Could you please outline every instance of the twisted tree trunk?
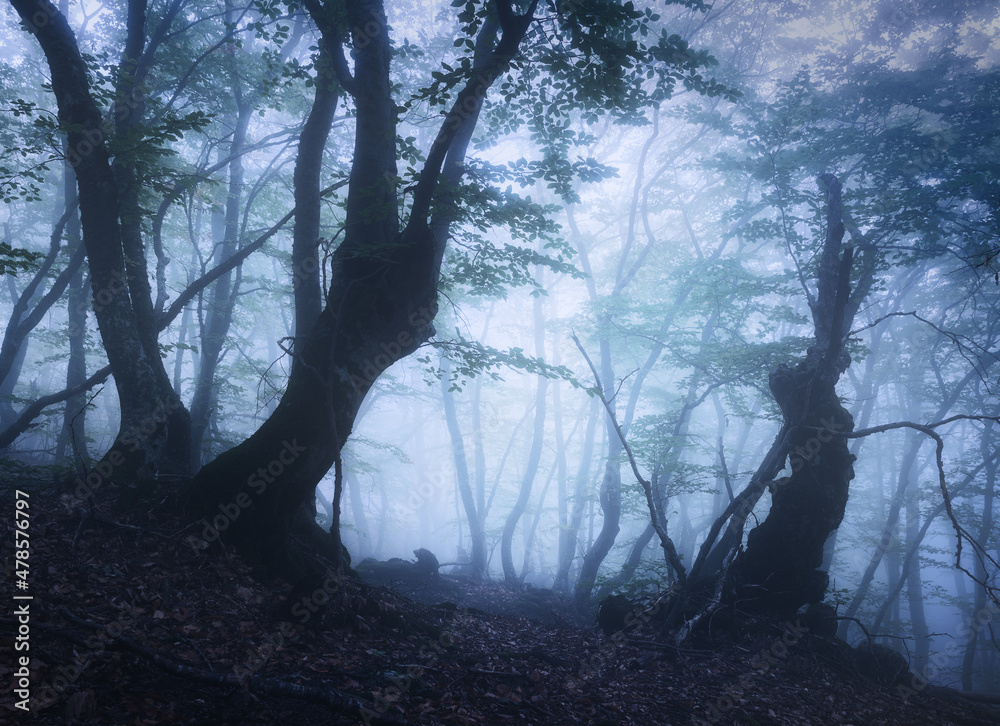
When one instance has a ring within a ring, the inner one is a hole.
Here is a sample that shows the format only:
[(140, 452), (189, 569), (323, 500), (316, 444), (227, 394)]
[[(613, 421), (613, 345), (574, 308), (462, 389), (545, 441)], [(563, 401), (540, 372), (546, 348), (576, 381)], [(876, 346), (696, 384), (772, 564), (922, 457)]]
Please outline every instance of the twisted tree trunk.
[(830, 578), (822, 568), (824, 544), (843, 519), (854, 470), (847, 439), (833, 434), (853, 431), (853, 418), (840, 403), (834, 386), (851, 361), (842, 347), (857, 306), (851, 306), (850, 279), (854, 251), (849, 247), (841, 254), (844, 227), (841, 211), (841, 188), (838, 179), (828, 174), (820, 178), (827, 188), (827, 232), (820, 264), (816, 297), (810, 299), (816, 339), (805, 358), (793, 367), (781, 365), (769, 376), (769, 387), (782, 412), (786, 434), (784, 442), (793, 474), (770, 483), (771, 508), (766, 519), (749, 533), (745, 550), (736, 557), (729, 573), (729, 596), (742, 610), (761, 611), (781, 618), (792, 614), (805, 604), (822, 601)]

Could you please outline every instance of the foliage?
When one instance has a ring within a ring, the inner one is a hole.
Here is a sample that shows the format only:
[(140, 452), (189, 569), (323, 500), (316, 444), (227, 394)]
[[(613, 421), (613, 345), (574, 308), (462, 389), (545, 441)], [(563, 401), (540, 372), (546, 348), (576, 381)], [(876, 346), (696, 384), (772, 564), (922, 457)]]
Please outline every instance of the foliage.
[[(452, 363), (450, 378), (452, 391), (461, 391), (470, 379), (483, 374), (495, 381), (504, 380), (501, 374), (504, 367), (530, 375), (536, 375), (555, 380), (563, 380), (578, 388), (589, 390), (588, 386), (578, 380), (572, 370), (565, 366), (554, 366), (537, 357), (528, 355), (520, 348), (514, 347), (502, 350), (474, 341), (464, 340), (456, 330), (456, 340), (433, 340), (428, 346), (442, 351)], [(425, 379), (429, 384), (444, 377), (445, 372), (443, 368), (433, 366), (431, 356), (425, 354), (417, 357), (418, 362), (429, 367), (425, 372)]]
[(33, 269), (37, 260), (41, 259), (45, 255), (20, 248), (15, 248), (5, 242), (0, 242), (0, 275), (16, 275), (21, 272)]

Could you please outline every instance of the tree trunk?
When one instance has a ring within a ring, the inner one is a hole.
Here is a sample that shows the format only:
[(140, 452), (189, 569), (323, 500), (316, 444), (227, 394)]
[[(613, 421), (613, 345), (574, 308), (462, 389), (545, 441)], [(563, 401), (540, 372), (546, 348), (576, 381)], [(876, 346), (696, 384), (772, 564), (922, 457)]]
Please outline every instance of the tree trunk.
[[(26, 341), (22, 341), (16, 348), (12, 348), (10, 366), (5, 375), (0, 374), (0, 431), (4, 431), (18, 419), (18, 414), (12, 403), (13, 394), (22, 369), (28, 346)], [(14, 276), (7, 276), (7, 287), (12, 304), (16, 306), (20, 296), (17, 291)], [(13, 328), (18, 324), (20, 316), (11, 316), (6, 335), (11, 334)]]
[(781, 365), (769, 376), (769, 387), (783, 414), (784, 452), (790, 455), (792, 475), (770, 484), (772, 504), (766, 520), (749, 532), (746, 549), (735, 558), (729, 573), (728, 596), (740, 609), (761, 612), (780, 618), (794, 614), (802, 605), (822, 601), (830, 578), (822, 568), (824, 543), (842, 521), (854, 472), (847, 440), (833, 434), (853, 431), (853, 418), (840, 403), (834, 386), (850, 361), (842, 346), (853, 319), (850, 295), (851, 248), (840, 254), (844, 228), (841, 217), (840, 184), (831, 174), (821, 178), (827, 188), (827, 233), (820, 262), (816, 297), (810, 298), (816, 341), (796, 367)]
[(105, 142), (106, 134), (100, 112), (90, 92), (88, 70), (65, 18), (48, 0), (10, 0), (24, 22), (38, 40), (48, 62), (61, 123), (68, 129), (68, 159), (75, 168), (79, 190), (81, 225), (91, 274), (95, 316), (113, 372), (121, 406), (119, 431), (114, 444), (86, 480), (79, 483), (75, 494), (84, 497), (110, 479), (125, 482), (155, 474), (162, 460), (173, 460), (171, 444), (181, 438), (186, 441), (189, 432), (184, 429), (186, 411), (171, 391), (163, 396), (161, 382), (168, 381), (158, 351), (152, 356), (148, 349), (148, 336), (141, 335), (135, 304), (142, 306), (141, 291), (143, 280), (126, 267), (122, 233), (119, 222), (119, 195)]
[[(559, 382), (553, 381), (553, 399), (552, 404), (555, 433), (557, 472), (557, 515), (558, 549), (556, 553), (556, 562), (557, 576), (563, 559), (563, 533), (568, 529), (569, 507), (566, 443), (563, 431), (563, 410)], [(554, 356), (554, 364), (559, 365), (559, 359)], [(553, 318), (559, 318), (554, 313)], [(557, 345), (554, 350), (559, 350)]]
[[(437, 311), (437, 285), (443, 253), (441, 235), (433, 232), (428, 221), (445, 158), (474, 105), (509, 64), (530, 22), (530, 16), (510, 19), (486, 66), (458, 92), (414, 188), (407, 226), (399, 231), (396, 189), (396, 113), (389, 71), (391, 53), (387, 24), (381, 0), (348, 3), (345, 24), (354, 32), (354, 76), (347, 75), (345, 61), (337, 75), (343, 86), (353, 94), (356, 113), (354, 159), (349, 182), (344, 239), (332, 255), (326, 304), (309, 334), (295, 352), (296, 360), (284, 394), (271, 416), (244, 442), (206, 465), (184, 490), (187, 502), (206, 521), (202, 537), (214, 540), (221, 532), (254, 562), (287, 575), (295, 574), (287, 539), (297, 512), (314, 497), (315, 486), (338, 459), (366, 394), (384, 370), (413, 351), (433, 333), (432, 321)], [(307, 0), (306, 6), (328, 42), (339, 42), (341, 34), (317, 0)]]
[[(72, 388), (81, 384), (86, 380), (86, 326), (88, 306), (84, 274), (78, 269), (69, 281), (69, 292), (67, 304), (67, 314), (69, 345), (69, 357), (66, 376), (66, 388)], [(70, 446), (85, 468), (90, 464), (85, 436), (86, 393), (81, 393), (66, 400), (63, 413), (63, 422), (55, 457), (57, 462), (65, 456), (65, 447)], [(75, 177), (70, 164), (64, 164), (64, 192), (67, 208), (76, 206), (77, 200)], [(69, 249), (76, 250), (82, 246), (78, 216), (74, 213), (67, 222), (66, 233)]]
[[(473, 389), (472, 406), (474, 481), (475, 485), (474, 493), (476, 510), (484, 521), (485, 527), (486, 501), (486, 462), (484, 438), (482, 430), (482, 413), (481, 406), (482, 376), (476, 379)], [(485, 539), (483, 545), (485, 565)]]
[[(884, 556), (886, 582), (892, 582), (899, 581), (901, 586), (905, 584), (906, 580), (902, 573), (901, 554), (899, 550), (899, 527), (898, 521)], [(898, 598), (893, 598), (891, 605), (891, 616), (892, 626), (889, 631), (898, 634), (901, 630), (900, 602)]]
[[(600, 488), (599, 501), (603, 515), (601, 528), (585, 555), (582, 562), (579, 576), (574, 591), (574, 603), (577, 608), (582, 610), (587, 608), (600, 566), (613, 545), (620, 528), (621, 504), (621, 488), (620, 461), (623, 449), (616, 433), (611, 429), (607, 430), (608, 452), (605, 468)], [(614, 390), (606, 385), (605, 390)]]
[[(769, 612), (778, 617), (794, 614), (803, 604), (821, 602), (828, 585), (827, 573), (821, 570), (824, 543), (831, 532), (839, 526), (845, 510), (850, 482), (853, 478), (853, 456), (849, 453), (846, 440), (829, 432), (850, 432), (854, 428), (850, 415), (840, 404), (834, 389), (834, 381), (817, 375), (817, 368), (805, 361), (793, 368), (781, 367), (770, 376), (771, 390), (783, 413), (786, 423), (802, 421), (802, 427), (787, 437), (792, 451), (805, 453), (792, 455), (793, 476), (772, 484), (772, 507), (765, 521), (749, 533), (745, 552), (735, 561), (733, 570), (737, 602), (741, 608)], [(809, 407), (801, 406), (804, 394), (808, 395)]]
[(345, 470), (345, 480), (348, 486), (348, 491), (355, 528), (358, 536), (358, 560), (371, 556), (373, 552), (369, 525), (365, 512), (360, 483), (356, 475)]
[[(319, 258), (321, 211), (321, 179), (325, 149), (339, 99), (339, 90), (333, 66), (333, 40), (321, 34), (317, 56), (313, 103), (300, 135), (293, 177), (295, 208), (292, 251), (292, 274), (294, 305), (294, 329), (293, 352), (297, 352), (317, 321), (323, 306), (320, 278), (321, 262)], [(341, 544), (339, 499), (342, 494), (342, 477), (336, 477), (330, 532), (336, 549)], [(315, 501), (310, 499), (304, 502), (302, 515), (299, 519), (306, 531), (302, 533), (315, 539), (321, 536), (315, 523)], [(302, 360), (295, 354), (292, 361), (293, 369)], [(297, 32), (301, 33), (302, 27), (297, 24)]]
[(327, 41), (321, 38), (314, 82), (315, 93), (313, 103), (300, 136), (294, 171), (295, 221), (293, 230), (292, 273), (295, 304), (295, 335), (296, 345), (308, 335), (319, 316), (323, 306), (320, 278), (321, 262), (318, 255), (320, 238), (321, 204), (320, 187), (323, 157), (339, 99), (339, 93), (332, 67), (332, 51)]
[[(555, 476), (558, 466), (555, 462), (550, 470), (538, 499), (538, 504), (530, 525), (522, 529), (524, 536), (524, 550), (520, 575), (516, 578), (518, 583), (523, 583), (530, 570), (530, 563), (533, 546), (539, 523), (544, 511), (544, 505), (551, 482)], [(540, 564), (543, 568), (545, 548), (540, 548), (538, 552)]]
[[(926, 614), (924, 609), (922, 579), (919, 552), (917, 552), (910, 562), (906, 578), (907, 600), (912, 634), (914, 638), (914, 653), (911, 663), (911, 671), (921, 674), (927, 663), (930, 645)], [(918, 543), (920, 539), (919, 530), (920, 526), (919, 515), (919, 487), (915, 483), (906, 502), (906, 522), (905, 527), (907, 544)]]
[[(214, 409), (216, 372), (230, 327), (239, 286), (239, 277), (234, 285), (232, 272), (226, 272), (210, 287), (204, 324), (200, 338), (200, 365), (191, 404), (191, 456), (190, 469), (196, 472), (202, 463), (204, 439)], [(224, 210), (214, 206), (211, 215), (211, 227), (214, 252), (213, 261), (216, 266), (225, 262), (237, 250), (244, 174), (242, 158), (249, 123), (254, 110), (252, 106), (242, 101), (242, 94), (237, 91), (237, 113), (232, 139), (227, 151), (219, 150), (220, 157), (230, 156), (228, 193)], [(232, 72), (233, 82), (239, 85), (238, 73)]]
[[(872, 331), (872, 340), (869, 346), (869, 352), (865, 360), (864, 374), (859, 382), (855, 376), (851, 376), (855, 389), (860, 392), (861, 401), (855, 410), (850, 413), (855, 420), (857, 429), (867, 428), (877, 399), (875, 377), (875, 363), (879, 358), (879, 353), (884, 334), (884, 328), (878, 327)], [(828, 537), (824, 547), (824, 557), (822, 569), (829, 571), (832, 567), (836, 549), (836, 545), (839, 528)], [(850, 454), (857, 458), (863, 439), (851, 440), (849, 447)], [(852, 374), (852, 369), (848, 369), (848, 374)]]
[[(312, 497), (316, 485), (331, 468), (351, 430), (363, 398), (381, 370), (413, 350), (429, 336), (435, 307), (434, 274), (428, 258), (432, 248), (428, 229), (422, 236), (411, 231), (393, 251), (393, 258), (380, 263), (346, 256), (342, 246), (334, 255), (330, 303), (321, 314), (299, 356), (301, 365), (290, 375), (286, 391), (274, 412), (248, 440), (206, 465), (189, 487), (193, 505), (218, 532), (224, 532), (242, 551), (264, 566), (279, 565), (295, 510)], [(217, 534), (209, 528), (202, 536), (213, 540)]]
[(640, 563), (645, 550), (653, 539), (655, 532), (653, 525), (649, 523), (633, 543), (630, 549), (629, 554), (619, 573), (615, 577), (600, 588), (597, 595), (599, 600), (612, 593), (617, 589), (629, 583)]
[(173, 376), (173, 387), (178, 396), (180, 396), (182, 387), (182, 379), (184, 360), (184, 356), (187, 345), (186, 341), (188, 336), (188, 332), (192, 324), (192, 314), (190, 308), (185, 307), (181, 320), (178, 336), (178, 340), (175, 352)]
[(559, 561), (554, 588), (565, 593), (569, 590), (569, 575), (577, 550), (579, 535), (586, 509), (588, 497), (590, 468), (593, 455), (597, 423), (600, 412), (600, 403), (596, 397), (591, 399), (587, 421), (587, 425), (577, 473), (574, 479), (574, 488), (568, 521), (560, 526), (559, 551)]
[(441, 381), (442, 398), (446, 423), (450, 436), (455, 467), (457, 484), (469, 526), (471, 543), (471, 564), (475, 576), (481, 578), (487, 577), (487, 560), (488, 556), (482, 508), (477, 505), (474, 499), (463, 438), (456, 410), (454, 393), (451, 389), (450, 376), (450, 363), (443, 357), (442, 362), (443, 373)]
[[(994, 510), (995, 488), (997, 481), (997, 469), (996, 446), (992, 442), (994, 427), (993, 421), (985, 425), (981, 438), (981, 451), (986, 470), (984, 485), (984, 500), (982, 517), (977, 542), (983, 553), (987, 549), (994, 520)], [(973, 690), (973, 668), (980, 636), (977, 628), (971, 627), (967, 636), (966, 646), (962, 666), (962, 688), (966, 691)], [(977, 625), (979, 614), (985, 612), (987, 596), (986, 589), (980, 584), (976, 582), (972, 616), (972, 622)], [(974, 557), (974, 575), (981, 582), (986, 582), (987, 574), (983, 557)]]
[[(518, 577), (512, 554), (512, 539), (519, 520), (527, 506), (534, 480), (538, 470), (543, 446), (548, 378), (538, 375), (535, 399), (535, 413), (532, 443), (517, 499), (505, 522), (501, 538), (501, 558), (505, 581), (509, 584), (517, 583)], [(534, 296), (533, 301), (533, 311), (535, 338), (535, 355), (540, 359), (544, 358), (544, 321), (541, 296)], [(536, 282), (541, 285), (541, 271), (539, 267), (536, 271)]]
[[(140, 205), (139, 196), (142, 179), (134, 153), (127, 150), (134, 146), (134, 138), (140, 133), (145, 109), (145, 94), (143, 86), (149, 67), (151, 49), (144, 50), (146, 43), (147, 0), (128, 0), (126, 41), (119, 66), (114, 107), (115, 133), (120, 151), (115, 157), (111, 166), (118, 194), (118, 211), (128, 293), (139, 339), (150, 365), (154, 387), (145, 392), (145, 408), (153, 401), (163, 401), (166, 428), (162, 449), (156, 462), (159, 469), (169, 473), (185, 473), (189, 471), (190, 431), (190, 415), (173, 390), (160, 353), (158, 338), (159, 328), (153, 305), (142, 227), (144, 212)], [(122, 407), (131, 406), (132, 402), (121, 401)]]

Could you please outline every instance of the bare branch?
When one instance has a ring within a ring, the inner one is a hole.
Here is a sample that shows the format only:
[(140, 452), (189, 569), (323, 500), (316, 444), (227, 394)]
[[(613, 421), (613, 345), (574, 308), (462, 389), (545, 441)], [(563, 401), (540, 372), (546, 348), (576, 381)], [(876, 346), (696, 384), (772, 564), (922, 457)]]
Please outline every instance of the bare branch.
[[(294, 208), (254, 241), (237, 251), (229, 258), (190, 284), (174, 301), (158, 320), (158, 329), (163, 330), (183, 309), (193, 298), (215, 280), (238, 266), (253, 252), (259, 249), (295, 215), (296, 208)], [(336, 182), (322, 191), (320, 195), (325, 195), (347, 184), (347, 179)]]
[(684, 585), (687, 575), (686, 571), (677, 554), (675, 546), (665, 530), (663, 523), (664, 519), (658, 511), (654, 501), (651, 483), (640, 474), (633, 452), (618, 423), (614, 411), (605, 397), (600, 381), (600, 377), (592, 361), (574, 332), (572, 338), (594, 375), (596, 386), (595, 390), (603, 405), (628, 457), (634, 476), (643, 488), (651, 519), (651, 523), (658, 536), (668, 564), (672, 567), (677, 574), (678, 582)]
[(54, 394), (38, 398), (26, 407), (18, 417), (16, 421), (0, 433), (0, 450), (7, 448), (25, 431), (30, 427), (32, 421), (47, 407), (64, 401), (89, 389), (105, 380), (111, 374), (111, 366), (107, 365), (97, 371), (82, 383)]
[(987, 562), (1000, 569), (1000, 562), (993, 558), (959, 522), (952, 508), (951, 495), (948, 490), (943, 458), (944, 440), (934, 429), (960, 420), (989, 421), (1000, 424), (1000, 416), (979, 416), (959, 414), (937, 422), (926, 424), (919, 424), (911, 422), (896, 422), (852, 432), (829, 432), (834, 435), (846, 438), (858, 438), (899, 428), (909, 428), (920, 432), (932, 438), (936, 444), (935, 457), (938, 473), (938, 481), (946, 513), (956, 533), (957, 540), (955, 558), (955, 567), (981, 586), (995, 604), (1000, 608), (1000, 588), (995, 587), (978, 578), (966, 569), (961, 562), (963, 539), (969, 542), (975, 555), (982, 561)]
[[(920, 316), (914, 311), (889, 313), (880, 317), (868, 324), (850, 332), (847, 337), (854, 336), (864, 331), (875, 327), (888, 318), (897, 317), (911, 317), (929, 326), (941, 335), (951, 340), (958, 349), (963, 358), (973, 367), (989, 391), (988, 385), (984, 377), (984, 370), (995, 361), (1000, 361), (1000, 352), (991, 351), (983, 347), (967, 336), (951, 332)], [(984, 364), (978, 359), (984, 356), (989, 356), (994, 360)], [(974, 352), (973, 348), (977, 348), (981, 353)], [(970, 359), (969, 355), (975, 356), (976, 360)], [(968, 345), (962, 342), (968, 341)]]

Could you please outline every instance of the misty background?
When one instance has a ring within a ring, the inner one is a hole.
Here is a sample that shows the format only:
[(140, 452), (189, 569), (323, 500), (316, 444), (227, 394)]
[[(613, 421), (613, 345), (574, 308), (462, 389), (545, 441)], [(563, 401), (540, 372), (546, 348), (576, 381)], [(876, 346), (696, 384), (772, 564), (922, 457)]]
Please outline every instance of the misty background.
[[(571, 591), (603, 521), (602, 481), (620, 480), (620, 530), (595, 582), (595, 593), (652, 594), (673, 581), (651, 531), (645, 499), (593, 387), (595, 379), (572, 334), (590, 356), (642, 473), (655, 478), (681, 560), (690, 564), (711, 523), (748, 480), (779, 429), (780, 413), (768, 389), (769, 371), (804, 354), (812, 332), (808, 297), (824, 231), (823, 173), (834, 173), (844, 186), (844, 218), (850, 240), (876, 248), (873, 280), (848, 342), (852, 363), (837, 388), (858, 429), (998, 414), (1000, 170), (1000, 15), (990, 2), (730, 2), (657, 5), (655, 21), (717, 61), (705, 73), (727, 89), (712, 95), (679, 85), (653, 110), (614, 120), (558, 103), (559, 84), (511, 104), (518, 80), (501, 80), (488, 96), (469, 158), (470, 184), (445, 261), (433, 341), (380, 374), (344, 451), (343, 539), (355, 564), (367, 557), (412, 559), (414, 548), (431, 549), (448, 571), (468, 562), (471, 529), (460, 486), (466, 484), (486, 528), (491, 577)], [(144, 207), (154, 304), (165, 311), (185, 287), (233, 252), (226, 229), (236, 229), (237, 248), (259, 239), (291, 210), (295, 145), (311, 101), (315, 33), (303, 19), (229, 1), (190, 4), (144, 89), (158, 144), (146, 144)], [(41, 53), (4, 4), (0, 29), (0, 183), (4, 265), (0, 309), (5, 324), (0, 384), (0, 432), (21, 429), (5, 445), (0, 476), (14, 482), (25, 467), (50, 466), (54, 475), (84, 472), (114, 441), (119, 404), (109, 379), (22, 422), (31, 403), (81, 381), (107, 364), (92, 312), (86, 263), (73, 253), (80, 228), (68, 209), (63, 148)], [(954, 634), (994, 615), (984, 588), (955, 567), (956, 530), (944, 509), (934, 438), (908, 427), (851, 440), (855, 474), (844, 521), (827, 544), (832, 602), (937, 681), (990, 692), (1000, 689), (997, 649), (989, 626), (968, 643)], [(286, 223), (228, 277), (193, 298), (160, 335), (161, 352), (175, 389), (201, 427), (195, 455), (202, 464), (242, 441), (275, 409), (291, 367), (292, 310), (291, 225)], [(386, 7), (395, 42), (392, 77), (412, 100), (400, 109), (398, 183), (404, 195), (442, 117), (427, 92), (456, 61), (459, 19), (447, 3), (397, 2)], [(961, 419), (941, 427), (944, 472), (956, 521), (994, 558), (1000, 557), (994, 506), (1000, 427), (992, 421)], [(110, 4), (63, 4), (108, 101), (124, 23)], [(322, 162), (321, 188), (347, 179), (353, 147), (353, 105), (340, 101)], [(323, 196), (320, 249), (333, 250), (344, 226), (344, 189)], [(964, 547), (961, 564), (981, 580), (995, 584), (996, 564)], [(317, 489), (317, 521), (330, 526), (333, 471)], [(502, 538), (511, 515), (513, 579), (501, 563)], [(865, 637), (856, 623), (841, 620), (841, 634), (854, 641)], [(536, 117), (560, 122), (562, 133), (541, 132)], [(766, 495), (750, 519), (764, 520), (770, 502)]]

